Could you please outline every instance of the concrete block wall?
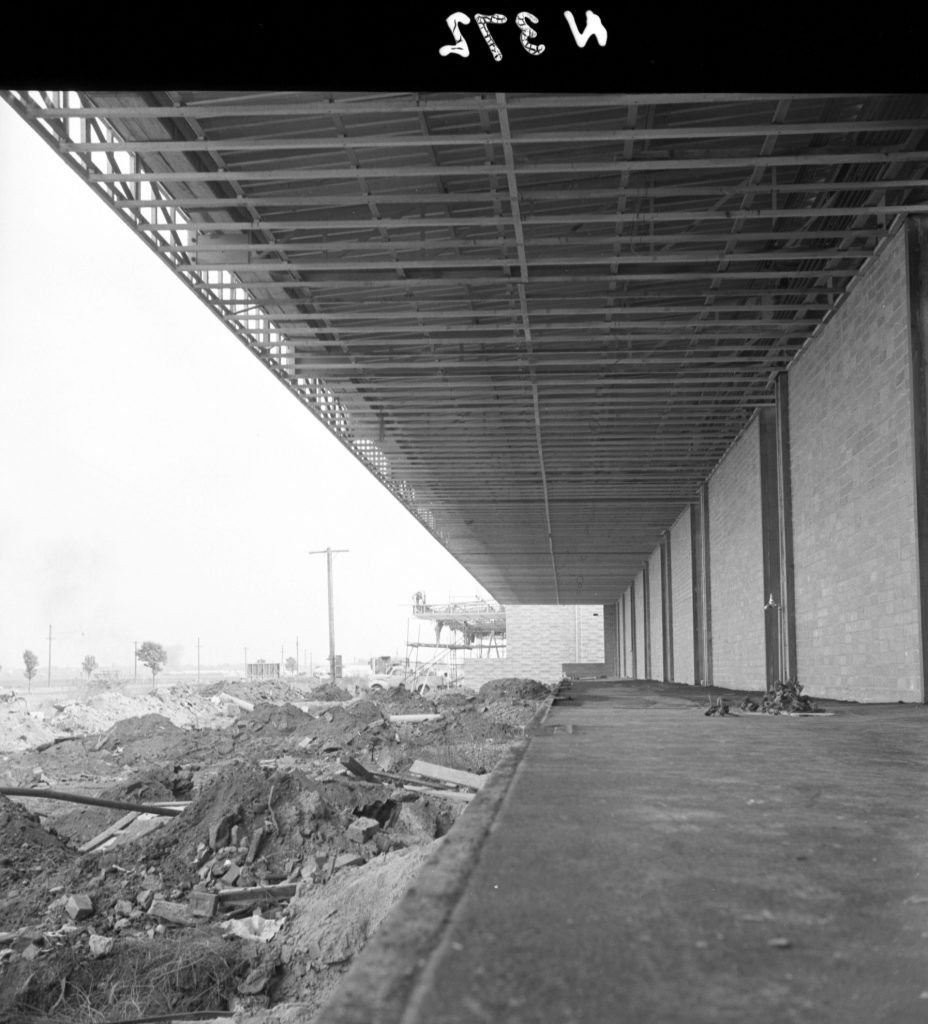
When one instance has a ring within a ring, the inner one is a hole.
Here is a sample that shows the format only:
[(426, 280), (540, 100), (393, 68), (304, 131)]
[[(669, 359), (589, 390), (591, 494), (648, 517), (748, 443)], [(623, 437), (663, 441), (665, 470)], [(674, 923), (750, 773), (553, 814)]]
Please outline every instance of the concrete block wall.
[(664, 677), (663, 652), (663, 631), (661, 569), (660, 547), (652, 553), (649, 562), (649, 580), (651, 667), (650, 678), (662, 681)]
[(633, 588), (630, 587), (626, 589), (624, 596), (624, 618), (623, 643), (625, 654), (625, 675), (630, 678), (633, 673), (632, 650), (631, 638), (632, 636), (632, 618), (631, 605), (633, 598)]
[(693, 624), (691, 523), (691, 512), (688, 507), (676, 521), (670, 531), (671, 565), (671, 588), (673, 616), (674, 681), (689, 684), (695, 684)]
[(712, 683), (720, 687), (766, 689), (766, 647), (764, 627), (764, 593), (761, 507), (759, 431), (756, 416), (715, 469), (708, 481), (712, 654)]
[(637, 657), (637, 678), (645, 678), (645, 636), (644, 632), (645, 610), (643, 583), (643, 572), (639, 572), (634, 581), (635, 607), (635, 622)]
[(477, 690), (491, 679), (507, 678), (512, 676), (508, 662), (508, 657), (494, 658), (470, 658), (462, 659), (458, 664), (462, 685), (470, 689)]
[[(912, 353), (906, 238), (901, 230), (866, 267), (841, 306), (791, 366), (788, 375), (789, 439), (796, 647), (799, 680), (810, 695), (865, 701), (921, 701), (920, 614), (914, 467)], [(721, 687), (765, 689), (769, 657), (765, 632), (765, 606), (760, 431), (756, 416), (707, 479), (712, 679)], [(688, 507), (670, 528), (674, 681), (696, 683), (692, 562), (693, 514)], [(645, 676), (645, 613), (642, 572), (625, 592), (622, 635), (627, 675)], [(661, 678), (663, 668), (659, 548), (649, 558), (651, 677)], [(635, 611), (636, 668), (631, 661), (632, 603)]]
[(502, 659), (467, 659), (461, 663), (466, 685), (478, 687), (489, 679), (509, 677), (533, 678), (547, 684), (554, 684), (562, 678), (562, 664), (575, 662), (602, 663), (604, 659), (603, 609), (601, 605), (564, 606), (544, 605), (506, 605), (507, 655)]
[(865, 269), (837, 313), (790, 367), (789, 378), (797, 668), (800, 681), (811, 694), (861, 701), (920, 701), (919, 614), (911, 405), (908, 292), (904, 233), (900, 231)]

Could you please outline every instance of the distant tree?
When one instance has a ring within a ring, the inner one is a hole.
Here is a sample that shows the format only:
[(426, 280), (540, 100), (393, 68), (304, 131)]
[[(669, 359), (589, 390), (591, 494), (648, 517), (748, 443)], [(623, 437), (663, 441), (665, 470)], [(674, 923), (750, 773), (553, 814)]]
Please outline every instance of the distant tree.
[(287, 658), (285, 664), (285, 668), (293, 675), (296, 671), (298, 667), (297, 662), (295, 658), (291, 656)]
[(155, 680), (156, 674), (162, 670), (167, 660), (167, 654), (164, 648), (160, 644), (150, 641), (145, 641), (138, 647), (137, 658), (152, 671), (152, 689), (155, 690)]
[(97, 667), (95, 656), (88, 654), (84, 659), (82, 663), (82, 670), (88, 675), (88, 681)]
[(30, 650), (28, 649), (23, 652), (23, 658), (25, 666), (25, 675), (30, 684), (32, 679), (37, 674), (38, 661), (38, 657)]

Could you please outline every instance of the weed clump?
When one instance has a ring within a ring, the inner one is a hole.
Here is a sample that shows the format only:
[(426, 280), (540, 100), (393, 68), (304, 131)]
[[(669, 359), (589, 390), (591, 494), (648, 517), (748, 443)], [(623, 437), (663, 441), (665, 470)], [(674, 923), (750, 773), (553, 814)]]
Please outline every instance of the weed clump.
[(154, 939), (121, 940), (111, 954), (94, 960), (80, 944), (62, 946), (32, 962), (22, 961), (8, 967), (0, 1000), (0, 1022), (92, 1024), (102, 1021), (185, 1014), (201, 1011), (224, 1012), (253, 965), (243, 949), (217, 935), (192, 936), (187, 932), (181, 936), (167, 935)]

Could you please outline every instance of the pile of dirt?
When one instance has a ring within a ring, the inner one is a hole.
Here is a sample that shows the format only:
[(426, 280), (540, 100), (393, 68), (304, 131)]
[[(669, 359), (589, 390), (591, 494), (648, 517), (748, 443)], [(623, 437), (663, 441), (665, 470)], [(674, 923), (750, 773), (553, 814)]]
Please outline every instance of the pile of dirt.
[(0, 751), (9, 752), (19, 752), (51, 741), (55, 735), (55, 729), (47, 722), (45, 713), (41, 711), (30, 711), (27, 700), (12, 693), (8, 694), (0, 694)]
[[(140, 863), (157, 866), (165, 885), (209, 887), (269, 885), (330, 870), (340, 854), (353, 853), (367, 857), (433, 838), (447, 831), (459, 809), (444, 805), (439, 796), (430, 799), (417, 794), (395, 793), (392, 786), (364, 783), (347, 777), (319, 782), (298, 769), (282, 772), (242, 763), (226, 770), (205, 787), (181, 815), (133, 846)], [(378, 826), (370, 838), (359, 844), (349, 828), (357, 818), (373, 820)], [(404, 811), (405, 803), (415, 803), (422, 813)]]
[[(306, 689), (282, 679), (261, 680), (251, 679), (223, 679), (218, 682), (194, 689), (187, 684), (184, 688), (199, 696), (210, 698), (224, 694), (252, 703), (269, 702), (277, 703), (306, 700)], [(180, 690), (180, 686), (171, 691), (173, 697), (176, 690)]]
[[(329, 884), (302, 889), (290, 905), (285, 926), (275, 944), (278, 957), (285, 970), (279, 974), (270, 994), (274, 1004), (298, 1003), (306, 1019), (323, 1005), (356, 955), (410, 886), (438, 843), (427, 844), (386, 854), (362, 866), (340, 873)], [(257, 1024), (263, 1021), (259, 1014), (248, 1017)], [(280, 1006), (275, 1016), (285, 1007)]]
[(183, 736), (185, 731), (177, 726), (169, 719), (163, 715), (155, 713), (148, 713), (143, 715), (123, 719), (113, 724), (98, 740), (95, 749), (113, 749), (135, 740), (153, 741), (160, 747)]
[(414, 691), (408, 690), (402, 687), (377, 690), (373, 688), (370, 692), (369, 699), (387, 714), (433, 713), (440, 710), (436, 703), (445, 696), (439, 695), (433, 698), (426, 697)]
[[(299, 1001), (298, 1018), (315, 1011), (407, 885), (432, 847), (467, 805), (468, 795), (448, 788), (407, 772), (415, 759), (478, 773), (490, 771), (550, 694), (532, 680), (497, 680), (480, 692), (448, 690), (428, 696), (393, 688), (359, 697), (325, 683), (309, 694), (275, 681), (222, 682), (207, 688), (178, 687), (138, 698), (120, 692), (110, 705), (99, 693), (53, 710), (59, 724), (82, 729), (85, 735), (0, 758), (0, 776), (9, 785), (43, 786), (140, 803), (190, 801), (176, 817), (135, 816), (129, 828), (158, 826), (145, 834), (120, 833), (115, 844), (78, 855), (61, 837), (78, 846), (130, 814), (117, 810), (29, 798), (29, 810), (7, 799), (0, 807), (0, 893), (17, 893), (0, 904), (0, 932), (17, 930), (0, 948), (0, 992), (22, 995), (11, 1020), (65, 1021), (83, 1004), (99, 1019), (236, 1006), (254, 1020), (280, 1021), (287, 1001)], [(201, 976), (182, 950), (202, 947), (205, 966), (224, 944), (232, 969), (221, 977), (206, 966)], [(170, 1000), (159, 1002), (143, 975), (171, 969)], [(210, 1000), (193, 1004), (191, 992), (201, 982), (211, 990)], [(111, 1006), (99, 1005), (88, 989), (115, 992)], [(127, 977), (139, 992), (137, 1009), (128, 1003)], [(16, 721), (42, 723), (17, 704)], [(403, 715), (440, 716), (425, 721), (393, 721)], [(254, 707), (218, 698), (222, 692)]]
[(346, 689), (332, 684), (330, 681), (315, 687), (308, 693), (308, 699), (319, 701), (331, 701), (335, 702), (348, 701), (352, 699), (354, 695)]
[(0, 931), (15, 927), (35, 914), (47, 901), (48, 888), (54, 885), (55, 881), (74, 861), (76, 854), (56, 832), (43, 828), (38, 816), (5, 796), (0, 795)]
[(530, 700), (542, 700), (550, 696), (550, 689), (540, 682), (536, 680), (524, 678), (503, 678), (490, 680), (481, 687), (477, 694), (486, 702), (509, 699)]

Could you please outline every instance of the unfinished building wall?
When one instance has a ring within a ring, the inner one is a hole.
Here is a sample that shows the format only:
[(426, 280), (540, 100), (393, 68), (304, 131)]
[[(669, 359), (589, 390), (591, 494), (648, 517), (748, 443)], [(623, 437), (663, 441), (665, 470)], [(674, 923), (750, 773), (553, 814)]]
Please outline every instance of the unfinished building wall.
[(650, 678), (660, 680), (664, 678), (662, 607), (663, 596), (662, 585), (660, 548), (658, 547), (652, 554), (649, 560), (649, 615), (650, 627), (649, 631), (650, 651)]
[(605, 662), (605, 639), (603, 609), (601, 605), (580, 605), (574, 606), (576, 617), (577, 643), (579, 650), (579, 661), (588, 664), (600, 664)]
[(639, 572), (634, 581), (633, 587), (635, 595), (635, 638), (637, 657), (636, 674), (637, 678), (646, 678), (645, 643), (645, 620), (647, 611), (644, 600), (644, 585), (643, 572)]
[(867, 701), (910, 701), (922, 699), (911, 392), (912, 384), (905, 234), (901, 230), (865, 268), (841, 307), (789, 369), (789, 391), (797, 668), (800, 681), (812, 695)]
[(671, 587), (673, 620), (674, 681), (689, 684), (695, 684), (695, 670), (693, 632), (693, 613), (691, 527), (690, 511), (688, 507), (676, 521), (670, 531), (671, 561)]
[(605, 661), (606, 675), (611, 678), (619, 677), (618, 640), (618, 608), (615, 602), (603, 606), (604, 657)]
[(604, 636), (602, 606), (506, 605), (507, 655), (502, 659), (472, 659), (462, 662), (462, 672), (466, 686), (477, 688), (489, 679), (509, 677), (533, 678), (547, 684), (554, 684), (563, 677), (562, 666), (566, 663), (584, 662), (604, 664)]
[(732, 688), (766, 689), (766, 655), (760, 473), (759, 428), (755, 417), (715, 469), (708, 482), (711, 601), (712, 679), (714, 685)]

